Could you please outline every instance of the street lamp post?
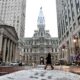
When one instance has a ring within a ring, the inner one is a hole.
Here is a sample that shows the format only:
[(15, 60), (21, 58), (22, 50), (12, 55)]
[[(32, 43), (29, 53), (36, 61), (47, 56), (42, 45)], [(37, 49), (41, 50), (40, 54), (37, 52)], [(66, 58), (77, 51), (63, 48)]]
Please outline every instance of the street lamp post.
[(74, 38), (73, 42), (74, 40), (75, 50), (75, 54), (77, 55), (79, 47), (78, 42), (78, 37)]
[(75, 60), (76, 64), (77, 63), (77, 59), (76, 59), (79, 52), (79, 46), (78, 41), (78, 37), (74, 37), (73, 41), (74, 43), (74, 48)]
[(62, 55), (61, 64), (64, 64), (65, 60), (64, 62), (65, 54), (65, 45), (63, 45), (62, 48)]

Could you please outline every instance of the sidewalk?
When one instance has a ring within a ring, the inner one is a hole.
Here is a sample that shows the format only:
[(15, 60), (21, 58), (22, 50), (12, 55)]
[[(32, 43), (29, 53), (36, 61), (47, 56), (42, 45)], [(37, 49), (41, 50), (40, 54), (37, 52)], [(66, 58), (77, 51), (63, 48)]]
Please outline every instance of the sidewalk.
[(76, 73), (80, 75), (80, 66), (74, 66), (70, 67), (70, 72)]
[(80, 66), (66, 66), (60, 65), (62, 66), (54, 66), (54, 69), (66, 71), (75, 73), (80, 74)]
[(23, 70), (27, 70), (33, 68), (30, 66), (0, 66), (0, 75), (8, 74), (13, 72)]

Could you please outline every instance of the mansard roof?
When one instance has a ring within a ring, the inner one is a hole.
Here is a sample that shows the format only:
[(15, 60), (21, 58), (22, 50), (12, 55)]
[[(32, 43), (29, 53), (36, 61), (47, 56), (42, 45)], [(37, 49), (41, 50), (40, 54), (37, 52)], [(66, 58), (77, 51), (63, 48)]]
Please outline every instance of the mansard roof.
[[(48, 30), (45, 30), (44, 32), (44, 36), (42, 37), (49, 38), (51, 37)], [(33, 37), (37, 37), (36, 38), (40, 37), (39, 32), (38, 30), (34, 33)]]

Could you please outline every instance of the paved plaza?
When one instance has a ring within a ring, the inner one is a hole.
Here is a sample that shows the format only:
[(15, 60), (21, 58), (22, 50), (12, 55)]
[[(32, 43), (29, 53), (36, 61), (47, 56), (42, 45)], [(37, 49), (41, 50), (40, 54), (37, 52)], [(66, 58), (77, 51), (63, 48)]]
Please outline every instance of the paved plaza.
[(74, 74), (72, 73), (59, 70), (51, 70), (49, 69), (45, 70), (42, 68), (34, 68), (36, 69), (24, 70), (23, 70), (9, 74), (5, 75), (0, 77), (0, 80), (80, 80), (80, 75)]
[[(54, 66), (54, 70), (51, 70), (49, 66), (46, 71), (45, 69), (44, 71), (44, 65), (39, 65), (35, 68), (26, 66), (25, 68), (24, 66), (19, 68), (20, 67), (16, 67), (14, 68), (19, 70), (16, 71), (15, 69), (15, 72), (9, 74), (3, 75), (5, 76), (0, 76), (0, 80), (80, 80), (80, 75), (76, 74), (73, 74), (78, 72), (77, 71), (79, 72), (80, 71), (80, 67), (75, 67), (71, 66), (73, 67), (67, 66)], [(74, 70), (72, 72), (75, 71), (74, 73), (73, 72), (72, 74), (70, 70)], [(10, 68), (8, 71), (9, 73)], [(14, 69), (13, 67), (12, 69)]]
[[(34, 66), (0, 66), (0, 75), (8, 74), (14, 72), (22, 70), (27, 70), (36, 68), (40, 68), (44, 69), (44, 65), (40, 65), (36, 66), (32, 67)], [(59, 70), (63, 71), (70, 72), (78, 74), (80, 74), (80, 66), (66, 66), (62, 65), (64, 66), (60, 65), (58, 66), (54, 66), (54, 70)]]

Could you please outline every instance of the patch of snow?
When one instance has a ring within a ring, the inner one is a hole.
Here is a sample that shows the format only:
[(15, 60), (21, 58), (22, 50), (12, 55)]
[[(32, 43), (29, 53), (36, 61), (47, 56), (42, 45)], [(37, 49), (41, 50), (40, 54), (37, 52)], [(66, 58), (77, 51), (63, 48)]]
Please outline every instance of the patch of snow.
[(36, 68), (35, 69), (27, 70), (18, 71), (10, 74), (5, 75), (0, 77), (0, 80), (80, 80), (80, 75), (75, 74), (68, 72), (57, 70), (46, 70), (42, 69), (38, 68), (40, 69)]

